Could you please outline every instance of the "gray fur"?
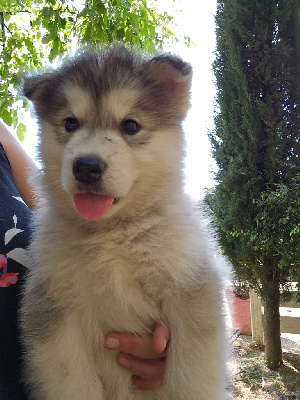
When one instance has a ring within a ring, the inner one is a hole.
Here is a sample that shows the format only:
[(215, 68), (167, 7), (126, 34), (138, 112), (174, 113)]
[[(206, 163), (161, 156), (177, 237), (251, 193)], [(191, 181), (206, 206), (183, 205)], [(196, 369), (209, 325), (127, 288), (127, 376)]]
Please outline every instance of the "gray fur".
[[(31, 248), (33, 263), (24, 293), (22, 312), (22, 323), (26, 352), (27, 378), (33, 400), (225, 400), (226, 337), (222, 303), (225, 272), (215, 263), (211, 232), (207, 231), (199, 216), (194, 215), (194, 205), (183, 191), (184, 138), (181, 125), (189, 106), (191, 78), (191, 67), (178, 58), (170, 55), (161, 55), (153, 58), (127, 50), (117, 45), (102, 52), (84, 52), (55, 70), (44, 75), (25, 79), (24, 92), (34, 103), (40, 125), (40, 152), (44, 169), (38, 178), (39, 196), (44, 199), (37, 211)], [(130, 372), (116, 364), (115, 353), (102, 348), (103, 336), (112, 331), (150, 333), (159, 319), (165, 322), (171, 330), (165, 384), (162, 388), (145, 392), (130, 388)], [(84, 191), (113, 196), (117, 200), (103, 217), (94, 221), (84, 220), (74, 208), (73, 194)], [(72, 173), (72, 164), (75, 157), (97, 156), (105, 166), (98, 181), (88, 184), (76, 181)], [(127, 118), (140, 122), (141, 130), (134, 135), (125, 135), (120, 127)], [(66, 132), (65, 121), (71, 117), (79, 120), (79, 127), (73, 132)]]

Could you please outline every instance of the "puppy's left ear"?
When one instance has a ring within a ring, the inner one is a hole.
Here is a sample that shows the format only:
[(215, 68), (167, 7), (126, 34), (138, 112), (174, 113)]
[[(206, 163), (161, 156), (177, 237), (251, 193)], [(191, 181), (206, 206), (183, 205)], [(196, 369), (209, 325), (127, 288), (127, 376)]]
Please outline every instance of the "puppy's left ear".
[(45, 73), (46, 74), (38, 75), (25, 76), (23, 80), (23, 94), (30, 100), (34, 102), (39, 100), (40, 96), (43, 91), (45, 87), (50, 81), (50, 75)]
[(185, 62), (179, 58), (168, 54), (157, 56), (150, 60), (149, 66), (150, 74), (155, 81), (160, 85), (171, 100), (175, 104), (178, 111), (184, 118), (190, 105), (190, 93), (192, 78), (192, 68), (190, 64)]

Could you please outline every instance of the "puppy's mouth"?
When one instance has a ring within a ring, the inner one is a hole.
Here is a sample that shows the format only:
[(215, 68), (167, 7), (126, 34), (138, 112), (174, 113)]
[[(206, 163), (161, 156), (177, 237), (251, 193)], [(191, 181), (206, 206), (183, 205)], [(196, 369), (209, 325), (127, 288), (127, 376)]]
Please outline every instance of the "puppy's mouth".
[(89, 192), (82, 193), (77, 193), (73, 195), (74, 204), (78, 212), (84, 219), (89, 220), (97, 220), (104, 216), (109, 210), (112, 205), (118, 203), (119, 199), (109, 195), (97, 194)]

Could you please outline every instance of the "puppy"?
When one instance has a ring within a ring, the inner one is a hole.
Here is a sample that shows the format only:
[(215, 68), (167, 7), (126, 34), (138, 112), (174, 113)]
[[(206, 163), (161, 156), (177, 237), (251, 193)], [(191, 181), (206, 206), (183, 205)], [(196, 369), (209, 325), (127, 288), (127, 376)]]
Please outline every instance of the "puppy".
[[(38, 195), (47, 201), (37, 210), (31, 247), (32, 266), (24, 292), (22, 311), (22, 325), (26, 351), (25, 357), (26, 375), (32, 400), (225, 400), (225, 358), (226, 338), (222, 305), (223, 273), (214, 263), (209, 234), (195, 216), (192, 203), (184, 192), (184, 137), (181, 125), (189, 107), (192, 67), (178, 58), (167, 54), (149, 57), (116, 44), (101, 51), (84, 51), (55, 70), (40, 75), (24, 78), (24, 93), (34, 104), (40, 127), (39, 153), (43, 164)], [(134, 390), (130, 384), (130, 372), (117, 364), (115, 353), (102, 348), (103, 336), (113, 331), (147, 334), (152, 332), (158, 319), (164, 321), (171, 331), (167, 360), (167, 370), (163, 387), (150, 391)]]

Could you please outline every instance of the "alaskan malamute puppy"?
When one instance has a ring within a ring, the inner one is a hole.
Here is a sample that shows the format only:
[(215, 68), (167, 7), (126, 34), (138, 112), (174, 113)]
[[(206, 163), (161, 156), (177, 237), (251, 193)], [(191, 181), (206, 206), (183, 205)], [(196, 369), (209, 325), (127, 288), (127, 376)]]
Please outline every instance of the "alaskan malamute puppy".
[[(46, 400), (219, 400), (225, 398), (225, 332), (222, 305), (223, 274), (215, 267), (208, 236), (193, 213), (193, 206), (183, 190), (184, 135), (181, 126), (189, 106), (192, 71), (190, 65), (171, 55), (161, 55), (151, 58), (116, 45), (101, 51), (84, 51), (54, 71), (24, 79), (24, 93), (34, 104), (40, 127), (40, 154), (43, 164), (39, 195), (48, 201), (37, 210), (31, 249), (33, 262), (25, 290), (22, 312), (23, 330), (25, 336), (27, 375), (33, 399)], [(163, 320), (171, 332), (164, 387), (150, 391), (131, 389), (130, 372), (116, 364), (116, 353), (102, 348), (103, 336), (112, 331), (150, 333), (158, 320)]]

